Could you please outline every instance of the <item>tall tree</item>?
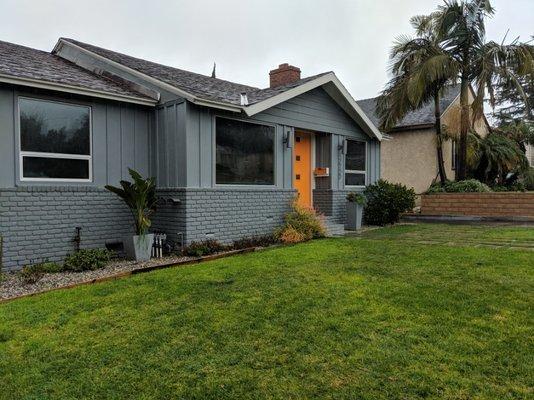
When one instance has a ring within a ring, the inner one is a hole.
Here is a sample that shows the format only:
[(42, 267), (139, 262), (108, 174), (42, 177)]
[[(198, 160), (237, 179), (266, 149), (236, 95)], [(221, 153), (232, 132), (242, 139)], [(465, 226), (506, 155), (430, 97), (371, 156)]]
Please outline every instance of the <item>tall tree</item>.
[(523, 77), (519, 80), (528, 100), (526, 103), (521, 95), (517, 90), (515, 86), (509, 82), (501, 82), (496, 88), (496, 105), (497, 109), (493, 115), (500, 127), (519, 121), (527, 121), (534, 125), (534, 116), (532, 111), (534, 108), (534, 76), (529, 77)]
[(390, 69), (393, 76), (380, 97), (378, 104), (378, 111), (383, 129), (388, 130), (392, 128), (409, 112), (420, 108), (428, 102), (433, 100), (435, 119), (436, 145), (436, 153), (439, 175), (441, 184), (445, 183), (447, 179), (444, 163), (443, 150), (443, 140), (441, 118), (440, 96), (447, 84), (457, 76), (456, 64), (451, 62), (450, 58), (441, 46), (436, 36), (432, 16), (416, 16), (411, 19), (411, 23), (415, 30), (417, 36), (413, 38), (406, 36), (398, 38), (392, 49), (390, 59)]
[[(486, 43), (485, 34), (485, 19), (495, 14), (489, 0), (473, 0), (467, 1), (447, 0), (432, 16), (432, 24), (438, 41), (457, 67), (461, 88), (460, 100), (461, 106), (461, 120), (457, 175), (457, 180), (465, 180), (467, 167), (466, 161), (468, 133), (477, 118), (483, 114), (483, 105), (485, 94), (489, 95), (491, 105), (495, 107), (495, 98), (494, 85), (504, 82), (514, 86), (524, 100), (528, 101), (521, 83), (521, 77), (529, 76), (534, 69), (534, 49), (531, 45), (517, 41), (507, 45), (497, 43), (492, 41)], [(476, 96), (471, 106), (469, 99), (470, 85), (476, 89)]]

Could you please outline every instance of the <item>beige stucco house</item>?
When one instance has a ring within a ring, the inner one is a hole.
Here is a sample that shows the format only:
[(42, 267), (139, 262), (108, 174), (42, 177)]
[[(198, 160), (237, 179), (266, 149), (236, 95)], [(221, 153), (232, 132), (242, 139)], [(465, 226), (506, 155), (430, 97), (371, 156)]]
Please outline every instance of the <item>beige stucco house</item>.
[[(433, 101), (419, 110), (410, 113), (392, 130), (386, 133), (388, 138), (381, 143), (381, 178), (396, 183), (401, 183), (413, 188), (417, 194), (425, 192), (438, 175), (434, 109)], [(460, 118), (460, 95), (459, 86), (454, 86), (444, 93), (441, 100), (442, 124), (447, 127), (449, 132), (459, 132)], [(444, 160), (447, 177), (454, 180), (454, 171), (453, 142), (449, 140), (443, 143)], [(358, 101), (359, 105), (374, 123), (379, 126), (379, 119), (376, 113), (376, 98)], [(476, 121), (474, 126), (477, 133), (484, 137), (489, 131), (489, 126), (485, 117), (481, 117)], [(474, 99), (472, 92), (470, 101)]]

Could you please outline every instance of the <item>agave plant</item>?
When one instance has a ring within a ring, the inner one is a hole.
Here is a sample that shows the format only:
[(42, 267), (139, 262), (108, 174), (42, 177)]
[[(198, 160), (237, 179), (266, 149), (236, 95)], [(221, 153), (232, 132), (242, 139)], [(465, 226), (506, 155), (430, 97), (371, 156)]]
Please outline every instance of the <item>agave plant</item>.
[(154, 212), (156, 208), (156, 186), (154, 177), (145, 179), (137, 172), (132, 169), (128, 169), (129, 173), (133, 180), (133, 183), (128, 181), (120, 181), (121, 188), (109, 185), (104, 186), (106, 189), (118, 195), (124, 201), (131, 211), (134, 218), (135, 226), (137, 235), (142, 235), (146, 234), (151, 225), (150, 217)]

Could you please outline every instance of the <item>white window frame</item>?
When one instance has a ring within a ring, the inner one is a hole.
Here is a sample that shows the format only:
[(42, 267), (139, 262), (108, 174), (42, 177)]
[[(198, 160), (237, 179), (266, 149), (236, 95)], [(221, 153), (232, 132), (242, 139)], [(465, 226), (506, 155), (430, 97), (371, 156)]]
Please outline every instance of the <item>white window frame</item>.
[[(92, 118), (92, 110), (91, 106), (74, 103), (65, 102), (31, 97), (21, 97), (18, 98), (18, 121), (19, 159), (19, 178), (21, 182), (49, 182), (82, 183), (93, 183), (93, 163)], [(89, 145), (90, 143), (89, 155), (70, 154), (28, 151), (23, 151), (21, 147), (21, 126), (20, 103), (21, 99), (61, 104), (85, 108), (87, 108), (89, 112)], [(24, 157), (37, 157), (42, 158), (65, 159), (84, 160), (88, 161), (88, 170), (89, 174), (88, 179), (62, 178), (48, 178), (24, 177), (23, 163)]]
[[(212, 179), (213, 187), (233, 188), (240, 189), (271, 189), (277, 187), (277, 165), (278, 151), (277, 147), (278, 131), (276, 124), (253, 120), (249, 120), (221, 115), (213, 115), (213, 136), (212, 143), (213, 147), (212, 155), (213, 159), (212, 168)], [(262, 185), (258, 184), (221, 183), (217, 183), (217, 170), (216, 172), (217, 164), (217, 118), (232, 120), (240, 122), (253, 124), (272, 127), (274, 129), (273, 142), (273, 184)]]
[[(345, 160), (345, 166), (343, 178), (343, 183), (346, 188), (363, 188), (367, 185), (368, 181), (367, 167), (368, 163), (368, 142), (363, 140), (353, 139), (344, 139), (348, 142), (351, 141), (356, 142), (365, 143), (365, 170), (350, 170), (346, 169), (346, 158), (347, 154), (344, 154)], [(365, 183), (364, 185), (346, 185), (346, 174), (363, 174)], [(348, 151), (348, 144), (347, 142), (347, 153)]]

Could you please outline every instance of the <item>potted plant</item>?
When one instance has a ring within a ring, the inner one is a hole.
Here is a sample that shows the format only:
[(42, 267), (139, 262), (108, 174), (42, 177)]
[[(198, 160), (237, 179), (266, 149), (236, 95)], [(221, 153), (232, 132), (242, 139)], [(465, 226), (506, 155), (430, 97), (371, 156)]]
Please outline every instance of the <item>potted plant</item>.
[(134, 182), (120, 181), (121, 188), (108, 185), (104, 188), (118, 195), (124, 201), (131, 211), (134, 218), (135, 228), (135, 235), (126, 238), (124, 245), (127, 256), (138, 261), (146, 261), (150, 259), (153, 242), (153, 234), (147, 233), (151, 225), (150, 217), (154, 212), (156, 208), (156, 187), (154, 178), (149, 178), (145, 179), (137, 172), (131, 169), (127, 169)]
[(363, 194), (354, 192), (350, 192), (346, 197), (347, 201), (346, 211), (347, 217), (346, 225), (346, 229), (351, 230), (357, 230), (361, 229), (362, 224), (363, 208), (365, 204), (366, 200), (365, 196)]

